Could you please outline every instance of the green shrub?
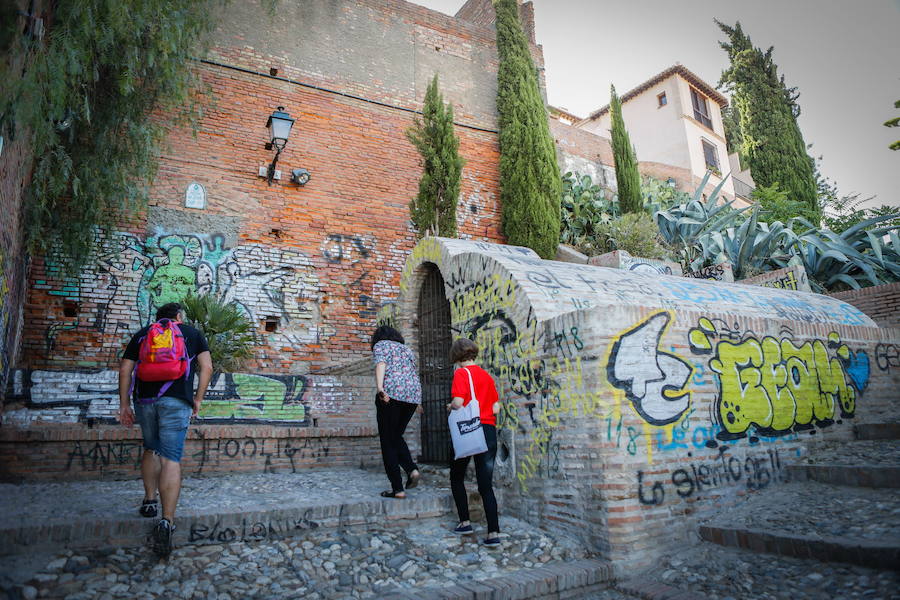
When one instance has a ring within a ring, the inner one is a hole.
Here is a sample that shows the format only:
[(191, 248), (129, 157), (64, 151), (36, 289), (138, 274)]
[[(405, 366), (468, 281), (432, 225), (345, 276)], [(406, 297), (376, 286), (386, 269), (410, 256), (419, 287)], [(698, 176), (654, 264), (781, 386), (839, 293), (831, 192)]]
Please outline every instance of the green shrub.
[(603, 253), (618, 250), (623, 250), (634, 256), (648, 258), (668, 258), (668, 251), (661, 243), (659, 231), (652, 217), (645, 212), (627, 214), (600, 225), (595, 239), (594, 254)]
[(186, 316), (186, 322), (200, 330), (207, 339), (215, 372), (234, 372), (240, 370), (249, 359), (253, 357), (254, 341), (254, 325), (235, 302), (226, 303), (212, 295), (196, 295), (190, 294), (183, 300)]

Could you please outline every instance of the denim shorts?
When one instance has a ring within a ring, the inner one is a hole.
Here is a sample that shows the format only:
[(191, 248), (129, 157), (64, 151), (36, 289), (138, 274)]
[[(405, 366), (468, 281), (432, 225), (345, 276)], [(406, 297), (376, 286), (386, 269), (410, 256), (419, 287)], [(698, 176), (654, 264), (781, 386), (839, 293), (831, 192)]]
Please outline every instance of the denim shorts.
[(192, 407), (182, 400), (172, 397), (164, 396), (151, 404), (135, 403), (135, 416), (142, 429), (143, 444), (146, 449), (153, 451), (160, 456), (177, 463), (181, 460), (186, 436), (192, 412)]

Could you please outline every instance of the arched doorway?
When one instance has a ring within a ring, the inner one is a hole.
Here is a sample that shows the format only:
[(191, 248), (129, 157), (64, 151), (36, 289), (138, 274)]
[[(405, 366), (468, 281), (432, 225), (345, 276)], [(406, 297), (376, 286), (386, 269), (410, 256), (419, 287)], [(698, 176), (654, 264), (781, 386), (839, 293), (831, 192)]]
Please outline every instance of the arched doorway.
[(425, 265), (427, 272), (419, 294), (418, 306), (419, 358), (419, 371), (422, 388), (423, 414), (421, 424), (421, 461), (447, 464), (453, 456), (448, 426), (446, 405), (449, 401), (450, 388), (452, 380), (453, 367), (449, 360), (449, 351), (452, 340), (451, 331), (450, 306), (445, 293), (443, 278), (435, 265), (429, 263)]

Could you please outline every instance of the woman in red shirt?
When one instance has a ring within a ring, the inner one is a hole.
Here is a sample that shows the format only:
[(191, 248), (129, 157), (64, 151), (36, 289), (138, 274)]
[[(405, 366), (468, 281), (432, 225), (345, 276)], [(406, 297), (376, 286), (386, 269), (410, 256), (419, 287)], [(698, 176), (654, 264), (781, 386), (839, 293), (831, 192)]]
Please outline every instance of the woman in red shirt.
[[(488, 524), (488, 533), (482, 544), (488, 547), (499, 547), (499, 521), (497, 503), (492, 486), (492, 478), (497, 448), (496, 415), (499, 411), (498, 394), (492, 377), (474, 362), (479, 350), (478, 345), (469, 339), (459, 338), (451, 345), (450, 360), (461, 367), (455, 371), (451, 389), (452, 400), (447, 409), (455, 410), (465, 406), (473, 397), (470, 389), (474, 388), (476, 398), (479, 404), (481, 422), (488, 448), (487, 452), (474, 455), (477, 482)], [(460, 521), (454, 532), (464, 536), (474, 532), (469, 520), (469, 512), (464, 480), (470, 456), (452, 461), (450, 470), (451, 488)]]

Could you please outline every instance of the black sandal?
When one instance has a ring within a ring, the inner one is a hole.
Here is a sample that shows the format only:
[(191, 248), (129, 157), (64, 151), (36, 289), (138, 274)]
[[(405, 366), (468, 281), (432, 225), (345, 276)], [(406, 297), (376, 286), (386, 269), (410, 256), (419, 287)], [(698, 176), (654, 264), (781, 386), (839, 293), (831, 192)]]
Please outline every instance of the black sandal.
[[(421, 477), (421, 473), (414, 476), (411, 474), (408, 475), (405, 486), (406, 489), (411, 489), (417, 487), (418, 484)], [(418, 471), (417, 469), (414, 471)]]
[(148, 500), (144, 499), (139, 509), (139, 513), (142, 517), (149, 518), (156, 517), (158, 513), (158, 500), (156, 499)]
[[(381, 492), (381, 496), (386, 498), (405, 499), (406, 497), (405, 492), (401, 490), (402, 491), (385, 491)], [(398, 496), (398, 494), (403, 494), (402, 496)]]

